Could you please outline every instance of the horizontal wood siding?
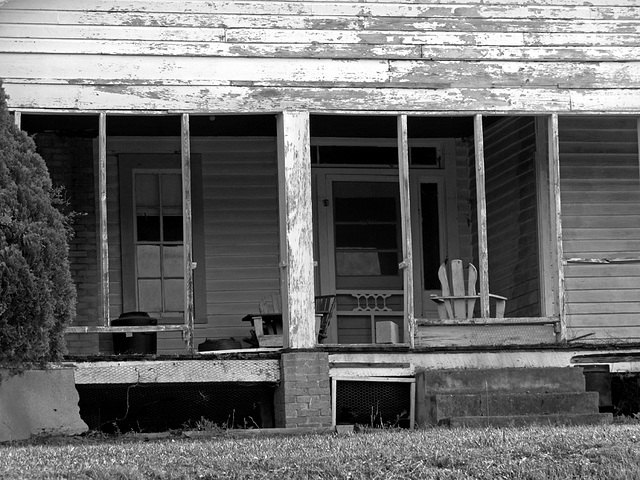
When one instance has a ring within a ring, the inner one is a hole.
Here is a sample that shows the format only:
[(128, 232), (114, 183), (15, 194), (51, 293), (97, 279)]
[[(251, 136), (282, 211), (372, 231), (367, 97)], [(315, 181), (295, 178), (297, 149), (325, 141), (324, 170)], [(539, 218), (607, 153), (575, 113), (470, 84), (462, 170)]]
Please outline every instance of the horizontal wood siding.
[(0, 2), (0, 78), (4, 79), (11, 109), (164, 110), (203, 112), (279, 111), (290, 108), (317, 111), (363, 110), (414, 111), (511, 111), (516, 112), (640, 110), (640, 44), (640, 13), (634, 0), (583, 2), (576, 0), (489, 0), (485, 2), (388, 0), (357, 2), (335, 1), (163, 1), (7, 0)]
[(219, 139), (193, 148), (202, 155), (203, 167), (203, 190), (207, 312), (208, 324), (197, 326), (197, 337), (223, 338), (232, 336), (238, 339), (249, 336), (250, 324), (242, 321), (244, 315), (258, 312), (259, 303), (264, 296), (271, 300), (272, 295), (280, 293), (279, 260), (279, 242), (276, 139), (261, 139), (237, 138), (233, 139)]
[(503, 120), (485, 129), (485, 159), (489, 262), (489, 272), (490, 292), (507, 297), (506, 317), (540, 317), (540, 301), (535, 173), (534, 167), (535, 141), (534, 117), (511, 117)]
[[(569, 260), (565, 268), (568, 338), (583, 337), (583, 341), (640, 341), (640, 195), (637, 118), (613, 117), (560, 117), (559, 124), (563, 242), (565, 260)], [(606, 262), (607, 258), (615, 263), (589, 263)]]

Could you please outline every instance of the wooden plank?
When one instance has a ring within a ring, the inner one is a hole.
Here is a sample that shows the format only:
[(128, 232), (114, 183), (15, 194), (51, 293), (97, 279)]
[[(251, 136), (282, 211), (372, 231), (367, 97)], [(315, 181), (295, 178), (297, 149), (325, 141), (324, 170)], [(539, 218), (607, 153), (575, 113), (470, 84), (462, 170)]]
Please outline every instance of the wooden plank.
[(107, 224), (108, 205), (107, 204), (107, 172), (106, 127), (106, 113), (99, 113), (98, 161), (98, 196), (99, 234), (100, 241), (99, 245), (100, 259), (100, 299), (102, 324), (105, 326), (110, 326), (110, 295), (109, 288), (110, 284), (109, 263), (109, 238)]
[(479, 284), (480, 304), (480, 311), (481, 317), (486, 318), (490, 317), (488, 266), (487, 223), (487, 217), (485, 185), (484, 146), (483, 121), (481, 114), (474, 115), (474, 146), (476, 201), (478, 229)]
[(598, 302), (607, 303), (636, 302), (640, 301), (640, 289), (630, 289), (619, 290), (619, 289), (606, 290), (608, 289), (594, 290), (567, 290), (567, 302), (570, 302), (572, 306), (582, 303)]
[(620, 310), (608, 312), (594, 313), (589, 312), (583, 313), (572, 312), (567, 314), (568, 318), (568, 323), (573, 327), (638, 327), (638, 316), (640, 313), (640, 308), (636, 307), (635, 309), (630, 308), (626, 309), (631, 311)]
[(640, 63), (632, 62), (622, 64), (613, 62), (604, 62), (596, 64), (580, 62), (544, 62), (446, 61), (436, 60), (390, 60), (389, 65), (389, 82), (414, 83), (427, 86), (437, 84), (457, 87), (484, 86), (488, 87), (513, 86), (529, 87), (557, 85), (561, 88), (595, 88), (599, 87), (612, 88), (629, 86), (640, 82)]
[(638, 289), (635, 277), (600, 277), (590, 277), (582, 278), (566, 278), (566, 288), (569, 290), (605, 290), (628, 289), (634, 290)]
[[(113, 41), (115, 48), (112, 53), (143, 54), (155, 46), (169, 52), (177, 48), (178, 55), (183, 48), (198, 55), (219, 53), (237, 56), (242, 50), (254, 56), (260, 51), (267, 52), (277, 50), (279, 55), (286, 56), (286, 50), (277, 44), (291, 44), (293, 49), (302, 52), (301, 45), (314, 52), (313, 44), (334, 45), (348, 57), (347, 45), (368, 45), (355, 48), (355, 52), (380, 53), (386, 51), (399, 53), (398, 58), (415, 57), (423, 45), (423, 58), (435, 58), (429, 52), (438, 52), (448, 59), (486, 59), (507, 60), (569, 58), (573, 57), (577, 60), (586, 60), (589, 47), (594, 48), (602, 60), (610, 58), (607, 52), (628, 57), (638, 50), (635, 28), (626, 27), (626, 33), (540, 32), (505, 31), (494, 26), (490, 31), (460, 31), (444, 27), (439, 31), (432, 31), (416, 26), (416, 30), (309, 29), (281, 28), (235, 28), (231, 29), (177, 26), (173, 23), (163, 27), (143, 26), (107, 26), (86, 24), (62, 25), (23, 23), (0, 23), (0, 35), (11, 45), (14, 39), (37, 39)], [(65, 48), (60, 53), (74, 53), (62, 42), (55, 42), (51, 48)], [(44, 44), (33, 42), (35, 52), (41, 50), (48, 52)], [(524, 50), (523, 46), (533, 48), (521, 58), (514, 54)], [(97, 42), (80, 48), (96, 49), (101, 43)], [(613, 52), (613, 47), (628, 48), (628, 52)], [(491, 55), (482, 55), (479, 49), (486, 49)], [(456, 53), (451, 46), (458, 46), (462, 49)], [(507, 55), (497, 55), (503, 48)], [(229, 47), (239, 46), (240, 51)], [(176, 42), (187, 42), (183, 46)], [(142, 42), (135, 46), (134, 41)], [(460, 25), (457, 21), (451, 25)]]
[(280, 243), (282, 275), (281, 290), (283, 294), (283, 321), (285, 332), (284, 348), (313, 348), (316, 344), (313, 278), (313, 241), (312, 208), (309, 112), (284, 111), (278, 118), (278, 157), (281, 233)]
[(559, 317), (515, 317), (495, 318), (487, 317), (487, 318), (453, 319), (416, 319), (417, 325), (421, 327), (453, 326), (488, 325), (498, 325), (502, 326), (513, 325), (541, 325), (554, 324), (559, 322)]
[(616, 255), (618, 259), (622, 260), (626, 257), (632, 257), (628, 260), (637, 259), (640, 255), (640, 245), (637, 237), (630, 239), (599, 239), (592, 236), (591, 237), (578, 240), (564, 240), (565, 255), (604, 258), (608, 257), (612, 255)]
[[(570, 101), (573, 92), (555, 89), (444, 89), (431, 91), (426, 95), (424, 89), (366, 88), (306, 88), (240, 87), (138, 86), (134, 85), (118, 86), (61, 85), (49, 84), (18, 84), (7, 82), (3, 85), (9, 97), (9, 107), (25, 111), (29, 109), (76, 109), (80, 111), (95, 111), (100, 109), (123, 112), (146, 111), (178, 111), (194, 113), (209, 113), (276, 112), (284, 109), (303, 108), (312, 111), (345, 111), (349, 110), (369, 112), (375, 107), (376, 111), (397, 112), (424, 111), (453, 113), (478, 111), (493, 112), (525, 112), (574, 111)], [(620, 102), (620, 110), (640, 111), (640, 89), (629, 89), (624, 91), (626, 103)], [(592, 111), (617, 111), (609, 105), (594, 106)], [(593, 92), (594, 100), (615, 91), (599, 90)]]
[(183, 230), (183, 265), (184, 287), (184, 320), (188, 330), (188, 335), (186, 339), (187, 346), (187, 350), (195, 353), (194, 336), (194, 282), (193, 271), (195, 267), (193, 260), (193, 241), (192, 237), (193, 233), (192, 221), (191, 168), (191, 160), (189, 118), (188, 114), (181, 115), (181, 164), (182, 186)]
[(568, 330), (567, 342), (572, 342), (578, 340), (579, 342), (588, 343), (596, 342), (610, 345), (629, 343), (637, 343), (640, 338), (640, 327), (603, 327), (599, 328), (595, 327), (571, 327)]
[(629, 281), (633, 281), (632, 279), (640, 276), (640, 264), (635, 263), (631, 264), (625, 264), (591, 264), (569, 265), (565, 265), (565, 278), (578, 278), (582, 277), (586, 278), (595, 277), (629, 277)]
[(442, 61), (457, 60), (519, 61), (527, 60), (536, 61), (632, 61), (640, 59), (640, 48), (629, 45), (612, 46), (608, 45), (590, 45), (583, 38), (578, 45), (572, 44), (567, 42), (563, 45), (558, 38), (555, 45), (544, 46), (532, 45), (527, 46), (509, 45), (502, 46), (482, 45), (476, 46), (458, 45), (454, 46), (438, 45), (422, 45), (422, 58), (437, 59)]
[[(41, 0), (27, 0), (13, 1), (3, 0), (2, 4), (7, 3), (6, 8), (18, 8), (27, 10), (40, 9), (50, 10), (55, 9), (73, 10), (108, 11), (115, 6), (95, 1), (86, 3), (80, 0), (59, 0), (53, 5), (49, 2)], [(141, 2), (117, 3), (125, 10), (131, 10), (137, 12), (155, 11), (168, 12), (194, 11), (204, 13), (211, 11), (194, 0), (187, 0), (179, 4), (182, 8), (176, 3), (169, 0), (151, 1)], [(541, 8), (545, 6), (585, 6), (584, 0), (523, 0), (517, 3), (520, 8), (536, 7)], [(632, 7), (637, 5), (636, 0), (592, 0), (587, 4), (594, 8), (607, 7)], [(415, 0), (367, 0), (360, 3), (393, 5), (408, 4), (416, 4)], [(468, 5), (469, 0), (432, 0), (428, 3), (436, 6), (442, 4), (449, 6), (461, 4)], [(491, 4), (495, 6), (513, 6), (512, 0), (492, 0)], [(308, 4), (311, 9), (314, 2), (325, 3), (327, 0), (305, 0), (304, 4)], [(135, 8), (127, 8), (123, 5), (131, 6), (135, 5)], [(241, 2), (246, 4), (251, 2)], [(116, 12), (120, 9), (116, 7)]]
[(187, 383), (218, 382), (278, 382), (280, 378), (279, 359), (262, 359), (260, 360), (192, 360), (166, 361), (86, 362), (73, 364), (75, 371), (75, 384), (114, 384)]
[(572, 91), (570, 94), (572, 106), (572, 110), (577, 111), (597, 111), (614, 113), (617, 112), (636, 112), (639, 110), (633, 107), (634, 95), (632, 91), (622, 89), (615, 92), (608, 90), (599, 90), (601, 99), (597, 102), (594, 94), (596, 90), (586, 89)]
[[(245, 58), (223, 57), (118, 56), (110, 55), (66, 55), (63, 63), (57, 55), (39, 54), (17, 54), (7, 53), (2, 55), (3, 63), (1, 69), (3, 78), (9, 79), (14, 78), (27, 82), (32, 78), (38, 80), (45, 71), (47, 80), (91, 84), (134, 84), (160, 82), (167, 85), (227, 85), (239, 82), (283, 82), (287, 84), (323, 82), (342, 84), (384, 83), (389, 81), (389, 66), (386, 60), (375, 60), (365, 59), (355, 62), (350, 60), (326, 59), (268, 59), (256, 58), (248, 62)], [(131, 68), (132, 63), (136, 63), (136, 69)]]
[[(195, 29), (247, 29), (336, 30), (360, 30), (382, 32), (468, 32), (557, 33), (575, 33), (636, 34), (640, 33), (640, 27), (637, 21), (631, 20), (613, 22), (607, 19), (598, 19), (590, 20), (535, 18), (477, 18), (465, 16), (437, 17), (408, 17), (305, 15), (254, 14), (250, 15), (178, 12), (173, 14), (147, 12), (143, 16), (132, 12), (86, 12), (57, 10), (56, 25), (107, 26), (124, 28), (133, 26), (149, 28), (185, 27)], [(5, 10), (1, 19), (4, 24), (52, 25), (50, 12), (41, 10)]]
[[(9, 37), (6, 29), (0, 23), (0, 34), (4, 34), (5, 38), (0, 38), (0, 52), (21, 53), (78, 54), (117, 55), (178, 56), (199, 57), (288, 58), (329, 58), (333, 59), (348, 58), (383, 58), (387, 59), (408, 58), (422, 59), (421, 47), (417, 45), (377, 44), (362, 44), (336, 43), (327, 45), (314, 43), (310, 44), (290, 43), (252, 43), (234, 44), (211, 41), (211, 37), (199, 42), (189, 36), (191, 30), (186, 28), (185, 40), (144, 40), (110, 39), (106, 33), (99, 38), (76, 39), (72, 38), (52, 39), (33, 39)], [(623, 59), (640, 58), (640, 48), (634, 58), (632, 52), (627, 52)], [(608, 58), (613, 61), (621, 49), (615, 49)], [(129, 32), (123, 36), (136, 37), (135, 32)], [(86, 36), (97, 34), (88, 32)]]
[[(76, 39), (72, 38), (22, 38), (29, 26), (22, 26), (14, 32), (9, 32), (0, 23), (0, 34), (6, 35), (0, 39), (0, 52), (15, 53), (84, 54), (112, 55), (183, 56), (266, 58), (334, 58), (437, 59), (441, 61), (562, 61), (590, 61), (619, 62), (640, 60), (640, 48), (633, 45), (607, 46), (578, 46), (570, 44), (544, 47), (524, 46), (458, 45), (454, 47), (432, 43), (428, 45), (374, 44), (360, 44), (338, 43), (327, 44), (311, 43), (251, 43), (233, 44), (211, 41), (212, 36), (203, 34), (204, 39), (198, 42), (192, 37), (199, 34), (184, 28), (184, 40), (127, 40), (126, 37), (138, 37), (142, 35), (134, 32), (118, 33), (126, 39), (110, 39), (107, 31), (99, 38)], [(87, 28), (86, 36), (98, 36), (99, 32)], [(64, 36), (65, 32), (50, 34)], [(68, 36), (72, 35), (74, 30), (69, 29)], [(77, 27), (81, 33), (83, 27)]]
[(551, 252), (553, 267), (556, 273), (555, 306), (554, 313), (560, 316), (560, 341), (566, 340), (565, 280), (563, 258), (564, 259), (562, 229), (561, 190), (560, 177), (559, 138), (558, 115), (553, 113), (548, 119), (548, 125), (547, 136), (549, 181), (550, 185), (549, 194), (549, 204), (551, 208), (551, 231)]
[(180, 331), (187, 333), (188, 329), (187, 325), (159, 325), (155, 326), (75, 326), (70, 326), (65, 329), (65, 334), (80, 333), (131, 333), (157, 332)]
[(404, 342), (410, 344), (412, 348), (414, 344), (415, 320), (414, 310), (415, 310), (414, 288), (413, 279), (414, 281), (412, 242), (409, 170), (409, 151), (407, 121), (406, 115), (399, 115), (397, 119), (398, 156), (400, 201), (402, 247), (403, 259), (400, 265), (403, 272), (404, 302), (403, 307), (404, 313)]
[(600, 3), (599, 5), (571, 3), (572, 8), (567, 8), (564, 2), (554, 2), (549, 4), (527, 3), (514, 8), (513, 4), (501, 5), (494, 2), (487, 4), (466, 5), (464, 9), (452, 2), (407, 3), (394, 1), (376, 2), (357, 2), (271, 1), (223, 1), (204, 3), (193, 0), (186, 0), (182, 2), (166, 1), (155, 1), (139, 2), (133, 1), (103, 2), (96, 0), (88, 0), (84, 3), (77, 0), (57, 0), (54, 4), (40, 0), (22, 0), (19, 4), (14, 2), (4, 6), (4, 10), (11, 7), (23, 10), (62, 10), (86, 12), (91, 15), (98, 15), (102, 12), (109, 13), (128, 12), (135, 18), (154, 13), (162, 13), (173, 14), (186, 12), (197, 14), (310, 15), (323, 15), (343, 17), (355, 16), (370, 17), (384, 16), (391, 17), (416, 17), (420, 18), (465, 16), (475, 18), (534, 19), (579, 19), (638, 20), (640, 15), (634, 4), (629, 4), (627, 0), (616, 0), (615, 4)]

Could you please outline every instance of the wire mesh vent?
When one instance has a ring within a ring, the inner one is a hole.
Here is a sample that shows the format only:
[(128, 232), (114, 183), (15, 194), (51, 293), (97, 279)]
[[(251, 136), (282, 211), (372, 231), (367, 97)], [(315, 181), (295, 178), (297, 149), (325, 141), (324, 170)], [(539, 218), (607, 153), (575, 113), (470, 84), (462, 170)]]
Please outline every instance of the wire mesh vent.
[(203, 424), (211, 425), (215, 424), (223, 428), (264, 428), (273, 427), (274, 385), (265, 383), (253, 384), (225, 383), (192, 383), (190, 384), (108, 384), (78, 385), (80, 413), (82, 418), (91, 430), (98, 430), (108, 433), (133, 431), (138, 432), (159, 432), (187, 427), (193, 428)]
[(410, 384), (405, 382), (353, 381), (336, 381), (336, 424), (356, 424), (374, 427), (399, 427), (408, 428), (410, 424)]

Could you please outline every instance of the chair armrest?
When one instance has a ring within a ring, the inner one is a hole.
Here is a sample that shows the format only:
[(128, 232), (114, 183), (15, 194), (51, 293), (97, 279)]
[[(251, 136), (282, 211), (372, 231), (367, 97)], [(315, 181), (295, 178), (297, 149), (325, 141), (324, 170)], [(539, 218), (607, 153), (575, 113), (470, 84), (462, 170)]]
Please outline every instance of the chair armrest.
[(481, 297), (478, 295), (471, 295), (449, 296), (440, 296), (432, 294), (431, 296), (430, 296), (432, 300), (438, 302), (438, 301), (449, 300), (470, 299), (478, 299)]

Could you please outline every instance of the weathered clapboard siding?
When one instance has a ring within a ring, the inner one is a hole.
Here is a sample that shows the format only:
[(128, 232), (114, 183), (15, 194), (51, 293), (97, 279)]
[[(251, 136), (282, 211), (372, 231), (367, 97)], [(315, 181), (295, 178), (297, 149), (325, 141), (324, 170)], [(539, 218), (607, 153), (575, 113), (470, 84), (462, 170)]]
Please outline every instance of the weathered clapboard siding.
[(73, 10), (110, 13), (125, 12), (135, 15), (154, 13), (174, 13), (209, 14), (213, 13), (236, 14), (245, 14), (249, 11), (253, 14), (288, 15), (325, 15), (342, 17), (355, 16), (426, 17), (540, 18), (589, 19), (606, 19), (611, 20), (638, 19), (640, 14), (630, 1), (596, 2), (588, 4), (578, 4), (575, 0), (567, 2), (559, 0), (542, 4), (535, 2), (489, 2), (481, 4), (470, 4), (466, 2), (462, 8), (454, 2), (445, 2), (435, 1), (416, 3), (400, 1), (349, 2), (341, 1), (326, 2), (312, 1), (233, 1), (204, 2), (193, 0), (177, 1), (119, 1), (113, 4), (106, 4), (97, 0), (58, 0), (54, 3), (44, 2), (40, 0), (19, 0), (19, 2), (6, 2), (10, 6), (14, 5), (26, 10)]
[(371, 105), (386, 111), (465, 111), (520, 112), (640, 110), (640, 91), (625, 88), (640, 83), (640, 11), (632, 0), (582, 3), (572, 0), (513, 2), (500, 0), (483, 3), (382, 1), (367, 2), (269, 1), (262, 0), (205, 2), (148, 1), (110, 2), (70, 0), (3, 1), (0, 17), (0, 75), (10, 96), (10, 107), (23, 109), (146, 110), (169, 110), (199, 112), (280, 111), (286, 109), (309, 109), (313, 111), (369, 110)]
[(208, 325), (197, 328), (198, 336), (243, 338), (249, 335), (250, 324), (240, 321), (245, 314), (258, 312), (259, 300), (280, 292), (276, 146), (275, 139), (218, 138), (199, 144), (196, 148), (203, 158), (204, 233), (205, 237), (207, 313)]
[(485, 151), (489, 268), (490, 292), (508, 297), (506, 317), (536, 317), (540, 315), (540, 306), (535, 173), (534, 165), (535, 145), (534, 117), (509, 117), (485, 129)]
[[(6, 53), (2, 56), (6, 64), (2, 70), (6, 82), (26, 81), (41, 83), (60, 83), (112, 85), (147, 84), (158, 82), (164, 85), (209, 86), (241, 85), (247, 83), (297, 86), (320, 84), (334, 86), (389, 86), (411, 88), (421, 86), (425, 88), (536, 87), (558, 86), (562, 88), (620, 88), (640, 83), (640, 62), (629, 62), (622, 64), (587, 64), (575, 62), (547, 62), (543, 63), (511, 62), (441, 61), (426, 60), (414, 61), (365, 59), (355, 62), (349, 60), (299, 59), (294, 62), (265, 58), (256, 58), (248, 62), (243, 58), (132, 56), (127, 57), (103, 55), (65, 55), (65, 62), (60, 62), (58, 57), (46, 54), (19, 54)], [(131, 70), (130, 62), (139, 65)], [(47, 77), (42, 77), (44, 68)]]
[[(569, 330), (569, 338), (590, 335), (584, 340), (599, 341), (632, 341), (640, 338), (638, 323), (640, 312), (640, 213), (640, 189), (637, 122), (635, 118), (613, 117), (586, 118), (582, 117), (560, 117), (560, 148), (562, 199), (563, 246), (566, 259), (584, 259), (571, 261), (565, 267), (566, 281), (567, 319)], [(628, 259), (628, 263), (584, 263), (591, 261), (605, 261), (605, 259)]]

